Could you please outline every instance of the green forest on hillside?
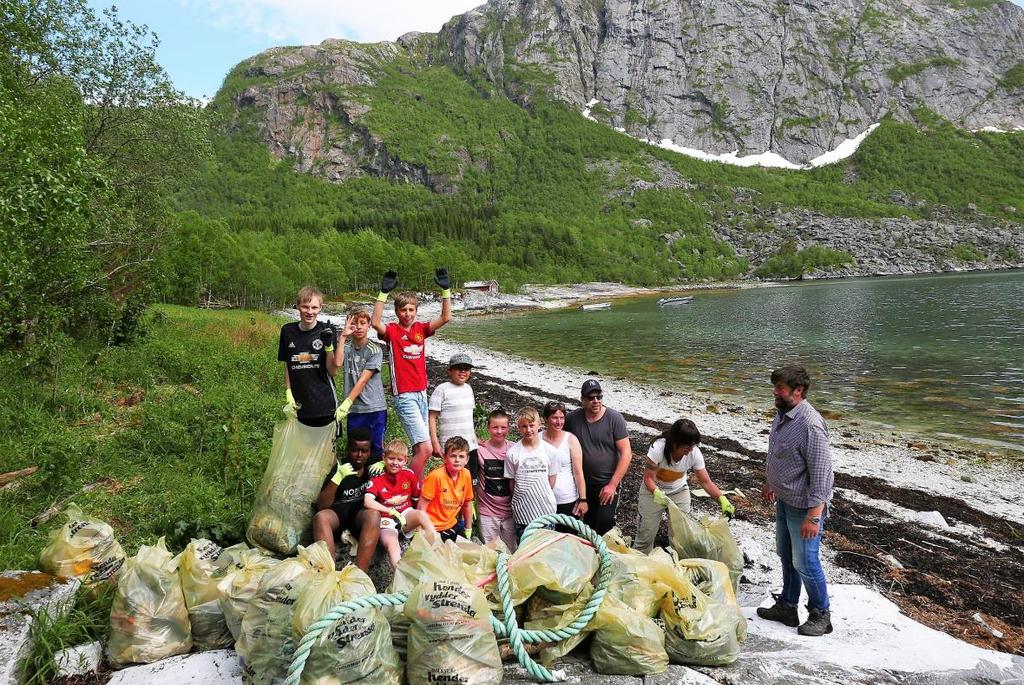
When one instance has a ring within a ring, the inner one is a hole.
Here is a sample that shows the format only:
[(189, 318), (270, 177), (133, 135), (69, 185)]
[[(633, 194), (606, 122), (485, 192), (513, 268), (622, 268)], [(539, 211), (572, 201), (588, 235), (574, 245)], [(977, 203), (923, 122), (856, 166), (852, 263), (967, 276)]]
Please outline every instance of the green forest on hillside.
[[(237, 104), (245, 88), (267, 86), (259, 56), (232, 69), (213, 103), (203, 110), (175, 90), (155, 58), (155, 37), (110, 13), (99, 17), (83, 3), (13, 2), (3, 16), (4, 59), (0, 76), (0, 133), (5, 143), (0, 207), (3, 292), (0, 296), (0, 338), (45, 347), (65, 331), (124, 340), (148, 301), (195, 304), (208, 298), (267, 309), (288, 303), (299, 286), (313, 281), (338, 300), (374, 288), (381, 271), (396, 267), (407, 287), (428, 287), (434, 266), (448, 264), (457, 281), (496, 277), (507, 291), (525, 282), (619, 281), (643, 286), (740, 277), (755, 271), (769, 276), (846, 260), (848, 255), (816, 251), (782, 253), (767, 266), (747, 263), (713, 233), (714, 224), (728, 221), (748, 231), (752, 244), (773, 227), (757, 211), (798, 207), (833, 216), (878, 217), (958, 212), (970, 203), (986, 215), (1005, 218), (1024, 208), (1024, 134), (970, 134), (921, 109), (914, 124), (885, 120), (849, 161), (804, 173), (701, 162), (651, 146), (587, 119), (543, 94), (544, 72), (518, 69), (514, 78), (536, 87), (525, 107), (478, 74), (460, 74), (428, 60), (422, 48), (374, 63), (375, 84), (343, 88), (303, 77), (319, 67), (315, 62), (293, 68), (280, 78), (296, 79), (301, 97), (344, 99), (368, 108), (360, 121), (397, 159), (449, 177), (453, 194), (367, 176), (337, 184), (293, 171), (293, 160), (273, 158), (258, 127), (263, 113)], [(917, 201), (911, 208), (892, 202), (896, 190)]]

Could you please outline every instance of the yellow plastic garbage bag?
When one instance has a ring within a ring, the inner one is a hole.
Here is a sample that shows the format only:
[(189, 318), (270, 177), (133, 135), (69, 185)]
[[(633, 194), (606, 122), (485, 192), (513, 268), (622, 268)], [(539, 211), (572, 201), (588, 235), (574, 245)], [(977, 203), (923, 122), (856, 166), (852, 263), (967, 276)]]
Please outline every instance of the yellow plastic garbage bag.
[(241, 551), (233, 563), (224, 570), (223, 576), (217, 581), (218, 603), (224, 616), (226, 625), (234, 640), (239, 640), (242, 622), (250, 602), (257, 592), (261, 578), (266, 571), (280, 563), (277, 559), (268, 556), (260, 549), (247, 549)]
[(418, 585), (412, 591), (404, 607), (404, 615), (410, 622), (406, 673), (409, 685), (433, 685), (437, 683), (458, 683), (466, 685), (491, 685), (502, 682), (503, 668), (496, 638), (490, 623), (488, 604), (483, 591), (466, 583), (447, 579), (432, 579)]
[(125, 559), (125, 553), (115, 538), (112, 527), (101, 520), (85, 515), (76, 504), (70, 504), (66, 511), (66, 523), (51, 533), (47, 544), (40, 554), (39, 563), (41, 570), (59, 577), (74, 577), (80, 579), (85, 586), (90, 587), (107, 580), (115, 578)]
[(260, 580), (259, 587), (244, 616), (236, 650), (244, 658), (243, 681), (251, 684), (270, 685), (284, 679), (298, 640), (294, 637), (292, 624), (296, 601), (309, 585), (334, 572), (334, 563), (325, 543), (321, 541), (307, 547), (299, 547), (296, 557), (287, 559), (265, 572)]
[[(304, 668), (301, 683), (308, 685), (328, 685), (356, 683), (400, 685), (403, 671), (400, 659), (392, 644), (390, 627), (380, 610), (371, 608), (342, 616), (331, 625), (314, 644)], [(334, 607), (347, 601), (376, 594), (376, 590), (369, 576), (355, 566), (351, 565), (310, 582), (302, 592), (296, 602), (292, 624), (294, 638), (299, 641), (312, 625)]]
[(677, 571), (673, 559), (660, 549), (655, 549), (649, 556), (627, 546), (616, 528), (602, 536), (611, 552), (612, 574), (607, 591), (635, 611), (646, 617), (653, 618), (659, 613), (662, 599), (672, 589), (685, 596), (689, 586), (686, 577)]
[(178, 558), (181, 585), (189, 615), (194, 646), (197, 651), (227, 648), (233, 645), (234, 639), (226, 624), (223, 611), (220, 605), (220, 595), (217, 575), (221, 573), (235, 554), (206, 539), (193, 539)]
[(375, 586), (367, 574), (354, 565), (349, 565), (338, 571), (333, 571), (309, 583), (296, 600), (292, 625), (295, 636), (300, 639), (313, 623), (335, 606), (349, 600), (376, 594)]
[(731, 533), (727, 521), (724, 517), (716, 518), (703, 517), (698, 521), (683, 512), (670, 500), (667, 507), (669, 516), (670, 530), (670, 542), (673, 550), (682, 558), (700, 558), (720, 561), (728, 567), (734, 592), (738, 592), (738, 586), (743, 568), (743, 555)]
[(176, 558), (166, 549), (163, 537), (153, 546), (142, 546), (136, 555), (124, 562), (111, 611), (111, 630), (107, 648), (108, 657), (111, 663), (118, 667), (133, 663), (151, 663), (170, 656), (189, 652), (192, 646), (189, 618), (180, 584)]
[(286, 555), (293, 554), (298, 544), (307, 539), (313, 514), (313, 505), (326, 477), (334, 462), (333, 440), (336, 428), (334, 423), (321, 427), (304, 426), (293, 415), (275, 426), (271, 454), (253, 508), (247, 531), (249, 543)]
[(672, 663), (712, 666), (729, 665), (738, 658), (740, 651), (739, 646), (741, 629), (739, 625), (741, 618), (731, 606), (713, 600), (697, 588), (692, 588), (689, 598), (682, 598), (673, 594), (663, 599), (661, 616), (665, 626), (665, 648)]
[[(572, 534), (542, 529), (531, 533), (509, 559), (507, 565), (510, 580), (512, 603), (517, 606), (527, 601), (535, 591), (555, 604), (572, 602), (587, 587), (591, 586), (591, 580), (599, 568), (598, 556), (592, 544)], [(496, 596), (497, 590), (488, 585), (488, 590)]]
[[(389, 593), (411, 592), (420, 583), (433, 578), (443, 578), (471, 584), (461, 564), (461, 556), (455, 544), (442, 542), (439, 538), (430, 539), (422, 532), (417, 532), (395, 569), (393, 579), (388, 589)], [(401, 659), (406, 660), (409, 623), (401, 607), (387, 607), (383, 612), (390, 625), (394, 645)]]
[(590, 647), (590, 654), (595, 670), (602, 674), (613, 675), (638, 675), (662, 673), (667, 670), (669, 662), (665, 644), (665, 634), (654, 620), (632, 609), (614, 597), (606, 595), (594, 620), (596, 628)]
[[(574, 622), (585, 607), (592, 593), (592, 587), (586, 587), (573, 602), (565, 604), (553, 604), (536, 595), (529, 600), (526, 606), (528, 619), (523, 624), (524, 628), (530, 630), (556, 630), (565, 628)], [(593, 620), (575, 635), (558, 642), (544, 644), (540, 652), (539, 661), (546, 666), (550, 667), (552, 663), (570, 652), (584, 640), (595, 627)]]
[(747, 633), (746, 619), (743, 615), (731, 583), (728, 568), (720, 562), (704, 559), (681, 559), (676, 564), (676, 568), (685, 572), (692, 585), (714, 601), (732, 607), (738, 618), (737, 629), (737, 637), (741, 643), (745, 641)]

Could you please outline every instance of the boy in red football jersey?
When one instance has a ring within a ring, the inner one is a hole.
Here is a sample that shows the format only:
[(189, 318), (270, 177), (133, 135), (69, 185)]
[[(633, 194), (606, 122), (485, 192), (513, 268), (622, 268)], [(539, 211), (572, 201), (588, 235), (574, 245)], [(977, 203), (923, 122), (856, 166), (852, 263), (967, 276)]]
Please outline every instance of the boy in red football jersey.
[(364, 508), (381, 512), (379, 542), (387, 551), (392, 567), (396, 566), (401, 557), (398, 532), (410, 532), (418, 528), (426, 530), (432, 540), (437, 533), (426, 513), (418, 511), (413, 507), (420, 494), (419, 482), (412, 471), (406, 467), (408, 447), (402, 440), (393, 440), (386, 445), (384, 454), (385, 472), (373, 478), (364, 496)]
[[(413, 447), (412, 470), (418, 479), (422, 480), (424, 467), (432, 451), (428, 426), (427, 381), (425, 358), (425, 340), (451, 320), (451, 283), (447, 268), (437, 268), (434, 281), (441, 287), (442, 307), (439, 317), (428, 322), (416, 321), (419, 299), (414, 292), (401, 292), (395, 298), (395, 311), (399, 322), (384, 325), (382, 321), (384, 305), (390, 292), (397, 287), (397, 272), (387, 271), (382, 278), (381, 287), (371, 318), (371, 324), (381, 340), (388, 344), (395, 410)], [(383, 464), (379, 462), (370, 466), (370, 475), (377, 475), (383, 471)]]

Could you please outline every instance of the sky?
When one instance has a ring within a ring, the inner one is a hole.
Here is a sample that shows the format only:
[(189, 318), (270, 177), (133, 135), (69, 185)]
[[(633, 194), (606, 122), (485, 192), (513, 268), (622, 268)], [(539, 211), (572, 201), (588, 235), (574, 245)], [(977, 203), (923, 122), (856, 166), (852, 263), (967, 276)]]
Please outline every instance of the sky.
[(207, 99), (215, 94), (229, 70), (244, 59), (275, 46), (316, 44), (328, 38), (345, 38), (361, 42), (392, 40), (409, 31), (437, 32), (448, 19), (483, 4), (485, 0), (182, 0), (88, 0), (88, 4), (98, 11), (116, 4), (120, 18), (148, 26), (159, 38), (157, 57), (178, 89), (193, 97)]
[[(116, 3), (120, 18), (147, 25), (159, 38), (158, 59), (178, 88), (191, 96), (204, 99), (214, 96), (228, 71), (242, 60), (273, 46), (316, 44), (327, 38), (345, 38), (362, 42), (392, 40), (412, 30), (435, 32), (451, 17), (483, 4), (485, 0), (193, 0), (124, 0), (114, 3), (109, 0), (87, 0), (92, 7), (100, 10)], [(1013, 0), (1016, 4), (1024, 6), (1024, 0)]]

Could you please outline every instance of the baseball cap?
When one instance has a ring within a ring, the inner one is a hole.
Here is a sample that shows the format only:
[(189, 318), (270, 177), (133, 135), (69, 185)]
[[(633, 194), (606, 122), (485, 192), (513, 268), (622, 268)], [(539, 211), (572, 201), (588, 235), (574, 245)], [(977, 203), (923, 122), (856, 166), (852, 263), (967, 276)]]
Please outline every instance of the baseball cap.
[(581, 390), (581, 396), (586, 396), (589, 394), (596, 392), (603, 392), (600, 383), (594, 379), (588, 379), (583, 384)]
[(456, 366), (465, 366), (473, 368), (473, 364), (470, 356), (465, 353), (457, 353), (452, 355), (448, 363), (449, 368)]

